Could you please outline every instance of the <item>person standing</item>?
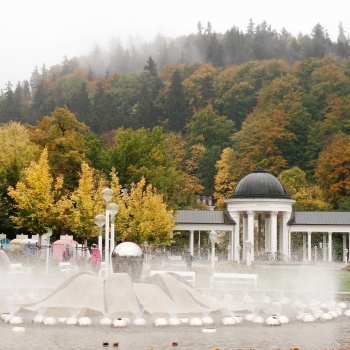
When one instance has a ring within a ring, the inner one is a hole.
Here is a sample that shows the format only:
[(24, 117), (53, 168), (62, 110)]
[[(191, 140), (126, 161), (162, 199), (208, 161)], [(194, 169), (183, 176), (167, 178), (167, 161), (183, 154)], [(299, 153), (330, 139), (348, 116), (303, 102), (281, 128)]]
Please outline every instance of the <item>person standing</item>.
[(92, 244), (91, 249), (91, 267), (95, 274), (98, 274), (101, 268), (101, 256), (100, 251), (98, 248), (97, 244)]

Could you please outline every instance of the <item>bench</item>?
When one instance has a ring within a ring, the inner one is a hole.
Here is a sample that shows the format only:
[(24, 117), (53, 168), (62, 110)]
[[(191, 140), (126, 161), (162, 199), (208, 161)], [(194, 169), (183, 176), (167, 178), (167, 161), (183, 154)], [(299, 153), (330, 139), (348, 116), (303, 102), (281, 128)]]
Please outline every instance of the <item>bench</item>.
[(61, 274), (67, 274), (73, 272), (77, 272), (78, 268), (77, 266), (73, 265), (69, 262), (59, 262), (60, 275)]
[(195, 283), (195, 272), (193, 271), (163, 271), (151, 270), (150, 272), (150, 276), (152, 276), (156, 274), (169, 273), (173, 273), (178, 275), (182, 277), (194, 287)]
[(11, 274), (30, 274), (31, 272), (31, 268), (27, 267), (23, 267), (21, 263), (13, 263), (15, 264), (10, 264), (8, 268), (8, 273)]
[(236, 287), (235, 289), (243, 289), (238, 287), (251, 287), (256, 289), (257, 285), (257, 274), (252, 274), (232, 273), (213, 273), (210, 281), (211, 289), (218, 287), (223, 287), (221, 288), (230, 287)]

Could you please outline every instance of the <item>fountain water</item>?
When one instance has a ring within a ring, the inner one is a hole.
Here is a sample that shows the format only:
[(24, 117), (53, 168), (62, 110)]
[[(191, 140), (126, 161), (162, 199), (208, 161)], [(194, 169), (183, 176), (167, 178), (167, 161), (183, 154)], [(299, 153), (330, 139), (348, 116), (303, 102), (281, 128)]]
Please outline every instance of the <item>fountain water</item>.
[[(237, 338), (239, 334), (246, 334), (245, 325), (253, 326), (257, 330), (261, 327), (274, 326), (278, 325), (278, 334), (274, 333), (274, 340), (283, 334), (283, 344), (294, 346), (301, 344), (299, 339), (294, 345), (283, 330), (286, 326), (292, 332), (302, 323), (305, 328), (311, 323), (319, 333), (325, 323), (337, 322), (342, 328), (350, 316), (350, 310), (346, 302), (337, 302), (330, 287), (333, 278), (328, 278), (326, 293), (324, 286), (315, 277), (311, 278), (304, 267), (297, 278), (282, 283), (284, 288), (272, 292), (268, 289), (261, 290), (217, 291), (209, 291), (205, 293), (192, 287), (180, 277), (171, 273), (154, 275), (143, 279), (139, 282), (133, 282), (128, 273), (113, 273), (102, 279), (89, 272), (78, 273), (57, 284), (53, 290), (42, 297), (42, 292), (33, 285), (27, 285), (27, 291), (4, 276), (0, 291), (3, 296), (10, 294), (12, 298), (1, 298), (0, 311), (2, 322), (0, 326), (0, 338), (6, 329), (12, 330), (14, 336), (39, 327), (52, 326), (46, 328), (48, 333), (55, 334), (63, 328), (65, 333), (74, 333), (74, 325), (80, 326), (80, 331), (91, 341), (91, 336), (81, 329), (94, 326), (94, 334), (108, 334), (123, 337), (118, 328), (123, 328), (126, 333), (133, 333), (133, 340), (145, 333), (156, 339), (162, 337), (161, 344), (176, 337), (185, 341), (183, 336), (200, 328), (203, 333), (214, 333), (207, 341), (214, 346), (221, 346), (225, 340), (233, 348), (229, 335), (225, 336), (225, 330), (233, 326)], [(187, 342), (185, 347), (190, 348), (206, 349), (211, 346), (203, 343), (203, 338), (193, 335), (199, 347)], [(246, 335), (246, 339), (240, 337), (236, 347), (242, 346), (254, 347), (250, 336)], [(286, 283), (295, 283), (300, 281), (303, 288), (294, 286), (293, 291), (288, 290)], [(333, 343), (322, 344), (335, 348), (335, 344), (338, 340), (333, 339)], [(221, 328), (221, 338), (216, 337), (216, 330)], [(13, 326), (24, 326), (17, 332)], [(271, 337), (267, 336), (263, 341), (268, 342)], [(256, 331), (259, 339), (262, 332)], [(259, 277), (267, 273), (262, 270)], [(17, 293), (24, 298), (16, 298)], [(70, 347), (67, 342), (63, 346)], [(33, 348), (41, 348), (34, 344)], [(267, 345), (266, 349), (273, 348)], [(115, 333), (110, 333), (113, 328)]]

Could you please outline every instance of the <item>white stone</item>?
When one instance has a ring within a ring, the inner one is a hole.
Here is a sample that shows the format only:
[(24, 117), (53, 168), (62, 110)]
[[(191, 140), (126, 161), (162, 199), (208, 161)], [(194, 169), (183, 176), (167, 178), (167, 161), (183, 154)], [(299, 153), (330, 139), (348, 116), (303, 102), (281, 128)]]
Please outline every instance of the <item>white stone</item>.
[(57, 323), (56, 319), (53, 317), (45, 317), (43, 321), (43, 324), (46, 325), (56, 325)]
[(280, 326), (281, 324), (281, 323), (277, 316), (275, 315), (271, 315), (273, 316), (270, 316), (265, 319), (265, 323), (269, 326)]
[(113, 327), (117, 328), (120, 327), (126, 327), (127, 325), (127, 324), (126, 320), (125, 320), (121, 318), (118, 318), (114, 319), (112, 323)]
[(203, 324), (203, 323), (202, 319), (197, 317), (194, 317), (189, 320), (189, 325), (192, 326), (202, 326)]
[(279, 317), (278, 315), (278, 320), (279, 320), (281, 324), (288, 324), (290, 321), (288, 317), (284, 315), (280, 315)]
[(237, 325), (237, 322), (234, 317), (230, 316), (226, 316), (228, 317), (224, 317), (221, 322), (222, 324), (226, 326), (229, 325)]
[(147, 325), (147, 323), (145, 319), (141, 317), (135, 317), (137, 318), (133, 319), (132, 324), (138, 326), (143, 326)]
[(11, 331), (15, 333), (22, 333), (26, 331), (26, 328), (24, 327), (12, 327)]
[(23, 322), (23, 321), (22, 317), (18, 316), (14, 316), (10, 318), (8, 322), (11, 324), (22, 324)]
[(252, 321), (252, 319), (256, 317), (256, 314), (252, 313), (249, 313), (243, 318), (247, 321)]
[(205, 317), (202, 317), (203, 324), (206, 325), (210, 325), (214, 323), (214, 321), (212, 317), (208, 316), (203, 316)]
[(337, 308), (338, 307), (344, 310), (348, 309), (348, 305), (344, 302), (340, 302), (337, 304)]
[(166, 318), (160, 317), (158, 319), (157, 317), (154, 321), (154, 325), (157, 326), (167, 326), (168, 324), (168, 322)]
[(111, 326), (112, 324), (112, 320), (110, 318), (106, 317), (105, 317), (101, 319), (100, 318), (99, 324), (105, 326)]
[(251, 322), (256, 323), (264, 323), (264, 318), (260, 316), (255, 316), (251, 321)]
[(307, 323), (311, 322), (315, 322), (316, 319), (315, 318), (312, 314), (308, 313), (304, 313), (301, 319), (301, 321)]
[(334, 318), (329, 312), (325, 312), (321, 314), (319, 318), (319, 319), (324, 320), (333, 320)]
[(172, 317), (168, 319), (168, 324), (172, 326), (174, 326), (181, 325), (182, 323), (180, 319), (176, 317)]
[(41, 315), (37, 314), (39, 315), (35, 315), (32, 321), (34, 323), (42, 323), (45, 318), (45, 316)]
[(78, 320), (78, 325), (83, 326), (89, 326), (93, 324), (93, 323), (90, 317), (80, 317)]
[(75, 317), (70, 317), (66, 319), (66, 324), (69, 325), (76, 325), (78, 321), (79, 320)]

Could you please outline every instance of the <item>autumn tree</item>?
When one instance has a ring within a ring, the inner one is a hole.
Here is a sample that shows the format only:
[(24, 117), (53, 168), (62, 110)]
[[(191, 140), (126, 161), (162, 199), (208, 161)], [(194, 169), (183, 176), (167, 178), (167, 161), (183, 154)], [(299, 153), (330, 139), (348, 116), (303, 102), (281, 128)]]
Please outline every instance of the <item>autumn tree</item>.
[(237, 174), (237, 155), (232, 148), (225, 148), (222, 152), (220, 159), (216, 162), (215, 188), (214, 197), (216, 201), (216, 207), (219, 209), (224, 209), (225, 205), (224, 200), (232, 196), (237, 184), (241, 177), (241, 174)]
[(325, 194), (326, 200), (327, 200), (334, 205), (337, 206), (350, 194), (350, 150), (349, 146), (350, 138), (348, 135), (340, 134), (336, 134), (331, 139), (328, 144), (326, 144), (320, 153), (315, 170), (315, 175), (316, 181)]
[(214, 78), (217, 73), (216, 69), (210, 64), (203, 64), (194, 72), (188, 78), (183, 81), (186, 97), (192, 109), (197, 110), (204, 108), (209, 104), (213, 102), (214, 96)]
[(290, 121), (287, 115), (283, 112), (278, 110), (266, 111), (259, 109), (255, 109), (247, 118), (242, 127), (242, 130), (235, 134), (233, 138), (234, 148), (237, 152), (240, 160), (237, 165), (241, 169), (243, 173), (247, 173), (253, 170), (259, 165), (268, 171), (278, 175), (282, 170), (285, 170), (288, 166), (285, 156), (282, 152), (281, 145), (289, 142), (293, 139), (294, 135), (286, 130)]
[(106, 184), (102, 176), (85, 162), (82, 162), (81, 171), (78, 188), (70, 195), (70, 204), (67, 208), (69, 213), (68, 224), (69, 229), (79, 238), (83, 239), (85, 248), (87, 246), (87, 241), (92, 238), (98, 235), (97, 227), (94, 223), (95, 216), (104, 211), (104, 204), (101, 193)]
[[(174, 214), (172, 210), (168, 210), (162, 195), (158, 194), (154, 187), (150, 184), (147, 185), (143, 177), (137, 184), (133, 183), (129, 192), (124, 192), (124, 196), (119, 196), (116, 202), (119, 206), (119, 212), (116, 218), (116, 237), (117, 241), (130, 241), (140, 245), (146, 241), (156, 247), (170, 245), (170, 233), (175, 225)], [(114, 176), (115, 183), (111, 185), (112, 189), (119, 188), (119, 184)]]
[(320, 187), (308, 181), (307, 178), (306, 173), (296, 166), (292, 168), (284, 171), (280, 174), (278, 178), (284, 186), (288, 195), (297, 201), (294, 205), (294, 211), (326, 211), (331, 209), (331, 205), (325, 200), (324, 195)]
[(9, 195), (15, 202), (15, 207), (18, 215), (10, 217), (18, 227), (26, 229), (34, 234), (44, 235), (48, 230), (56, 228), (59, 217), (58, 208), (58, 203), (61, 198), (62, 194), (63, 178), (60, 176), (55, 179), (51, 176), (48, 160), (48, 151), (45, 147), (38, 162), (32, 161), (29, 167), (24, 170), (24, 175), (23, 180), (19, 181), (15, 187), (9, 186)]
[(9, 217), (15, 215), (15, 210), (13, 207), (14, 201), (8, 194), (8, 187), (10, 186), (14, 187), (21, 178), (22, 170), (28, 166), (29, 166), (30, 162), (35, 159), (39, 152), (39, 147), (30, 141), (27, 128), (19, 123), (15, 122), (8, 122), (10, 123), (0, 125), (0, 138), (2, 141), (0, 144), (0, 231), (10, 234), (14, 234), (13, 222)]

